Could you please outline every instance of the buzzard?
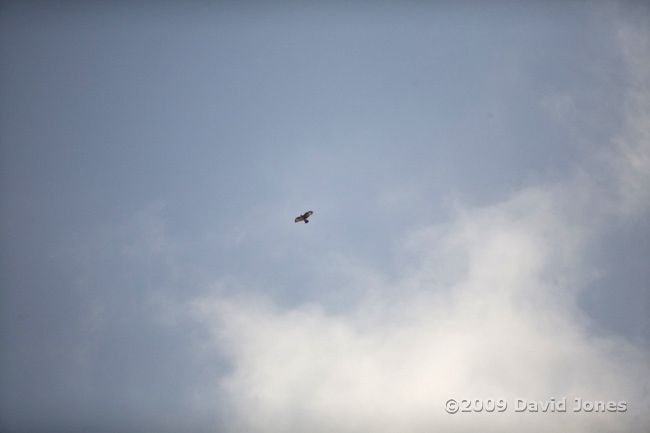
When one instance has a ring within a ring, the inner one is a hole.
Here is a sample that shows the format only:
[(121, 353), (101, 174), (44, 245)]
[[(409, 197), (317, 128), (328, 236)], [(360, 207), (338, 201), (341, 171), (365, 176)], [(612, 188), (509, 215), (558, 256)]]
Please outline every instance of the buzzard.
[(308, 218), (314, 213), (311, 211), (309, 211), (300, 216), (295, 218), (295, 222), (297, 223), (298, 222), (303, 221), (306, 223), (310, 222), (308, 220)]

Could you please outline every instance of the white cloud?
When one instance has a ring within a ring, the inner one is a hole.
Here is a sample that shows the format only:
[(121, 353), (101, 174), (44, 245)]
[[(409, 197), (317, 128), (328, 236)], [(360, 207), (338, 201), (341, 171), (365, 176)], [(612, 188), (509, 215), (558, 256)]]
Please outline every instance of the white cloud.
[[(392, 284), (367, 271), (354, 277), (355, 285), (365, 294), (361, 301), (343, 312), (331, 313), (316, 303), (283, 310), (264, 298), (214, 296), (192, 302), (192, 313), (212, 331), (213, 343), (232, 361), (232, 370), (221, 382), (221, 392), (232, 405), (231, 431), (297, 432), (492, 431), (571, 431), (576, 432), (647, 431), (650, 426), (650, 353), (614, 335), (596, 336), (590, 331), (592, 323), (576, 305), (577, 295), (593, 275), (585, 254), (606, 223), (623, 218), (647, 216), (650, 166), (648, 61), (628, 62), (631, 80), (626, 128), (602, 154), (596, 155), (590, 170), (578, 172), (565, 184), (530, 187), (495, 205), (475, 209), (459, 208), (451, 223), (419, 230), (406, 237), (398, 252), (404, 264), (400, 277)], [(506, 399), (508, 407), (505, 413), (446, 414), (443, 403), (450, 398)], [(567, 413), (515, 413), (516, 398), (541, 401), (567, 398)], [(592, 401), (627, 401), (626, 413), (573, 413), (574, 398)], [(637, 59), (647, 46), (648, 34), (622, 31), (626, 59)]]
[[(647, 210), (650, 203), (650, 78), (650, 60), (647, 55), (650, 49), (650, 26), (647, 21), (649, 11), (646, 4), (638, 8), (632, 7), (626, 13), (636, 15), (627, 21), (619, 19), (616, 27), (623, 60), (626, 67), (627, 81), (627, 91), (624, 109), (624, 130), (614, 138), (614, 145), (611, 151), (602, 153), (603, 160), (609, 161), (613, 168), (612, 172), (617, 176), (612, 182), (617, 187), (613, 204), (616, 212), (625, 217), (641, 213)], [(633, 24), (637, 20), (641, 20), (640, 24)]]
[[(401, 429), (423, 431), (442, 426), (449, 431), (503, 431), (506, 426), (531, 431), (570, 426), (572, 431), (612, 431), (621, 425), (641, 427), (639, 417), (648, 403), (648, 354), (617, 338), (597, 338), (587, 334), (587, 320), (575, 306), (575, 259), (581, 234), (566, 228), (550, 193), (530, 189), (502, 204), (461, 215), (449, 228), (418, 233), (407, 248), (417, 248), (421, 265), (406, 272), (394, 287), (376, 287), (376, 280), (367, 279), (377, 290), (348, 313), (331, 315), (317, 305), (305, 305), (285, 312), (262, 300), (206, 298), (194, 304), (233, 363), (234, 371), (223, 381), (223, 389), (231, 401), (242, 429), (248, 431), (393, 431)], [(629, 401), (630, 408), (625, 414), (565, 414), (546, 415), (514, 413), (515, 399), (546, 400), (554, 397), (572, 399)], [(511, 407), (504, 414), (450, 415), (443, 411), (446, 398), (505, 398)]]

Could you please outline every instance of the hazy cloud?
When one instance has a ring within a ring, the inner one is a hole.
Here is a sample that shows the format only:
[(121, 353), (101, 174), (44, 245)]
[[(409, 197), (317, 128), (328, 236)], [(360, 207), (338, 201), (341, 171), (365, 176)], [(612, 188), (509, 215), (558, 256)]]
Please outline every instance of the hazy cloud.
[[(589, 261), (589, 248), (597, 244), (602, 232), (628, 218), (647, 217), (650, 165), (648, 66), (647, 58), (648, 28), (620, 30), (629, 77), (625, 128), (563, 182), (527, 187), (496, 204), (477, 208), (458, 204), (449, 223), (419, 229), (404, 238), (396, 251), (403, 266), (397, 279), (390, 282), (381, 271), (358, 274), (349, 288), (364, 294), (342, 311), (333, 312), (318, 303), (307, 303), (294, 308), (279, 307), (263, 296), (211, 296), (193, 301), (190, 311), (212, 332), (213, 344), (227, 356), (233, 366), (219, 386), (234, 412), (229, 420), (232, 431), (431, 431), (432, 427), (449, 431), (545, 431), (566, 429), (577, 432), (642, 431), (650, 426), (647, 408), (650, 403), (650, 352), (618, 336), (594, 333), (594, 321), (577, 307), (578, 296), (598, 274)], [(510, 404), (506, 413), (446, 414), (444, 404), (448, 398), (503, 398)], [(567, 398), (567, 412), (550, 414), (515, 413), (516, 398), (541, 401)], [(627, 401), (626, 413), (573, 413), (574, 398), (592, 401)], [(570, 97), (562, 96), (550, 105), (557, 114), (570, 108)], [(396, 201), (391, 191), (384, 196), (389, 203)]]
[[(351, 431), (647, 431), (650, 425), (650, 330), (647, 258), (650, 254), (650, 59), (650, 10), (639, 2), (493, 3), (330, 4), (319, 6), (187, 3), (179, 6), (70, 4), (64, 7), (8, 1), (0, 11), (1, 158), (0, 425), (1, 431), (219, 431), (234, 432)], [(506, 399), (506, 413), (447, 414), (443, 405), (447, 399)], [(567, 413), (516, 413), (516, 398), (541, 401), (567, 397)], [(624, 413), (572, 413), (575, 400), (628, 402)], [(294, 224), (293, 218), (309, 209), (315, 212), (310, 225)]]

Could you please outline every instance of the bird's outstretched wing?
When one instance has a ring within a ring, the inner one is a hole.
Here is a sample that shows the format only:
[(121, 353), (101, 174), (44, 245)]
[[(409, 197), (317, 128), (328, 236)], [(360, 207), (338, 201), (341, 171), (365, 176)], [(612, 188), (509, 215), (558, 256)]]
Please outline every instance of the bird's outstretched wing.
[(309, 211), (296, 218), (295, 221), (296, 223), (299, 222), (303, 221), (308, 222), (307, 219), (314, 213), (311, 211)]

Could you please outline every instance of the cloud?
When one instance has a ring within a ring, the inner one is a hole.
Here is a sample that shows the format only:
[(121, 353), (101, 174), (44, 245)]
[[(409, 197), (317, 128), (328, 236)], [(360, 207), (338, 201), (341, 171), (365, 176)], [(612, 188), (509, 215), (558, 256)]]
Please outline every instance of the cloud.
[(619, 193), (622, 199), (621, 205), (626, 214), (632, 212), (640, 212), (646, 209), (650, 203), (650, 87), (648, 76), (650, 69), (650, 60), (646, 54), (650, 49), (650, 26), (646, 24), (642, 29), (633, 28), (628, 24), (620, 24), (619, 35), (629, 73), (629, 85), (626, 104), (626, 123), (624, 131), (615, 141), (619, 155), (611, 155), (615, 163), (616, 173), (620, 176)]
[[(404, 237), (396, 251), (401, 266), (399, 276), (390, 282), (379, 272), (355, 275), (350, 286), (364, 295), (345, 310), (333, 312), (316, 302), (284, 309), (261, 295), (217, 295), (195, 299), (190, 305), (191, 314), (211, 332), (210, 344), (226, 356), (232, 368), (219, 384), (219, 391), (229, 403), (229, 431), (298, 432), (417, 431), (537, 431), (568, 430), (576, 432), (645, 431), (650, 427), (650, 352), (617, 335), (593, 333), (594, 323), (577, 305), (578, 296), (598, 274), (589, 262), (589, 251), (608, 227), (631, 218), (647, 218), (650, 186), (650, 65), (647, 60), (648, 26), (640, 29), (621, 28), (620, 36), (629, 75), (625, 128), (562, 184), (545, 184), (525, 188), (502, 202), (476, 209), (458, 205), (449, 223), (418, 229)], [(448, 399), (504, 399), (509, 406), (504, 413), (446, 414), (443, 404)], [(566, 413), (516, 413), (516, 400), (542, 401), (567, 399)], [(572, 411), (576, 400), (627, 402), (626, 412), (585, 413)], [(567, 96), (553, 104), (567, 110)], [(352, 271), (343, 265), (342, 275)]]
[[(638, 419), (647, 405), (650, 372), (647, 353), (616, 337), (600, 338), (588, 334), (589, 321), (575, 305), (581, 265), (577, 260), (585, 234), (567, 224), (556, 202), (554, 191), (532, 189), (496, 206), (464, 212), (450, 226), (415, 232), (404, 246), (421, 258), (419, 265), (405, 272), (396, 284), (383, 286), (370, 278), (365, 282), (375, 290), (346, 313), (331, 314), (315, 303), (284, 311), (263, 299), (222, 298), (202, 299), (194, 304), (195, 311), (214, 333), (215, 341), (232, 361), (233, 369), (221, 385), (234, 407), (236, 427), (249, 431), (393, 431), (400, 429), (423, 432), (442, 425), (446, 431), (504, 431), (505, 426), (536, 431), (569, 426), (572, 431), (608, 431), (641, 426), (649, 421)], [(572, 406), (575, 399), (627, 401), (631, 405), (627, 413), (587, 416), (571, 413), (547, 415), (513, 413), (516, 399), (546, 400), (566, 397)], [(505, 398), (511, 408), (504, 414), (450, 415), (443, 411), (445, 399), (480, 398)]]

